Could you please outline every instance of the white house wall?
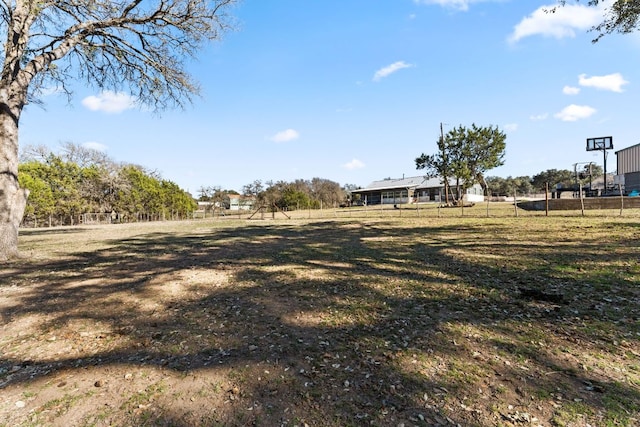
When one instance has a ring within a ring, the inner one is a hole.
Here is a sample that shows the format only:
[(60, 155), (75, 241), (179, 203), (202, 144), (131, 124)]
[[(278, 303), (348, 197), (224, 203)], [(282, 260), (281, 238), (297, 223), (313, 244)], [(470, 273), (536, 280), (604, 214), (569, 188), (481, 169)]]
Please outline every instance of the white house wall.
[(484, 197), (483, 195), (473, 194), (465, 194), (464, 199), (467, 202), (471, 202), (475, 203), (478, 202), (482, 202), (484, 201)]

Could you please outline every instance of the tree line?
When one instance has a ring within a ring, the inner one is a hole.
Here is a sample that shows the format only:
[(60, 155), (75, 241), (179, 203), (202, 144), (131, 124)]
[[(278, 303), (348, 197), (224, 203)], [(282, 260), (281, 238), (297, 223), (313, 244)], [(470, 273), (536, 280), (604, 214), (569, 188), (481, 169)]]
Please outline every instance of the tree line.
[(603, 170), (601, 166), (593, 164), (588, 164), (583, 166), (580, 170), (574, 171), (563, 169), (549, 169), (532, 176), (504, 177), (490, 176), (485, 179), (488, 194), (495, 196), (512, 196), (515, 194), (536, 194), (544, 193), (547, 188), (551, 191), (557, 187), (564, 188), (577, 188), (578, 183), (583, 185), (599, 177), (603, 176)]
[[(351, 190), (359, 188), (349, 183), (343, 187), (338, 183), (330, 180), (316, 177), (310, 180), (299, 179), (289, 182), (281, 180), (277, 181), (267, 180), (269, 181), (256, 180), (243, 186), (241, 195), (254, 201), (255, 209), (262, 207), (270, 211), (280, 210), (289, 211), (304, 209), (315, 209), (330, 208), (349, 205), (351, 200)], [(228, 196), (234, 194), (241, 194), (233, 190), (224, 190), (218, 186), (204, 186), (199, 189), (198, 201), (212, 202), (211, 208), (224, 207), (228, 202)]]
[(197, 205), (190, 194), (171, 181), (162, 179), (160, 174), (137, 165), (115, 162), (102, 152), (70, 143), (64, 143), (60, 154), (56, 154), (41, 146), (25, 148), (22, 153), (18, 171), (18, 179), (21, 187), (30, 190), (23, 220), (23, 225), (38, 226), (72, 225), (88, 221), (131, 222), (153, 220), (183, 219), (191, 217)]
[(211, 202), (206, 209), (229, 209), (229, 195), (241, 195), (253, 199), (255, 208), (263, 207), (270, 211), (279, 210), (318, 209), (348, 205), (351, 198), (350, 191), (358, 187), (349, 184), (341, 187), (339, 183), (324, 178), (300, 179), (290, 182), (256, 180), (243, 186), (242, 193), (232, 190), (225, 190), (218, 186), (200, 186), (197, 200), (189, 193), (171, 181), (163, 179), (159, 173), (138, 165), (116, 162), (100, 151), (65, 141), (57, 154), (44, 146), (27, 146), (21, 151), (18, 177), (21, 188), (30, 190), (22, 225), (37, 227), (44, 226), (73, 225), (89, 221), (114, 222), (130, 222), (160, 220), (177, 220), (191, 218), (198, 207), (197, 201)]

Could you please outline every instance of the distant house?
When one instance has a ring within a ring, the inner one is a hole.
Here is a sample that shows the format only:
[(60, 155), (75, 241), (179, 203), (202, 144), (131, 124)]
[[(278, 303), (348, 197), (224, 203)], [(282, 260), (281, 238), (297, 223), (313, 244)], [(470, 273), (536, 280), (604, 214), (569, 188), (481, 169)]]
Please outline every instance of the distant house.
[(247, 211), (253, 210), (256, 200), (254, 197), (240, 195), (238, 194), (228, 194), (229, 204), (229, 210), (234, 211), (246, 210)]
[(209, 215), (214, 215), (217, 213), (223, 216), (225, 211), (249, 211), (253, 210), (255, 203), (255, 198), (253, 197), (245, 196), (237, 194), (228, 194), (220, 201), (213, 202), (211, 201), (198, 201), (198, 209), (194, 213), (194, 218), (205, 218)]
[[(373, 182), (363, 189), (353, 190), (352, 194), (356, 203), (359, 201), (368, 205), (391, 204), (402, 204), (420, 202), (438, 202), (445, 201), (445, 191), (443, 182), (441, 178), (427, 178), (422, 176), (397, 179), (386, 179)], [(474, 184), (463, 196), (464, 202), (479, 202), (484, 201), (484, 193), (482, 187), (478, 184)], [(449, 201), (452, 193), (457, 199), (456, 192), (456, 183), (455, 179), (449, 179), (450, 190)]]

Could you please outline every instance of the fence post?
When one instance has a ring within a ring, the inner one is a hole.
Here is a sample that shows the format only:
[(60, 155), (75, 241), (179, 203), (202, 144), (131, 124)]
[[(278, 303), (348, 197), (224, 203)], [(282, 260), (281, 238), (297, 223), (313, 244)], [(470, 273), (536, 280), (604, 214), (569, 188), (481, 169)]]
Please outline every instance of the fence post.
[(486, 200), (487, 206), (486, 204), (486, 209), (487, 219), (490, 216), (489, 211), (489, 207), (490, 197), (488, 191), (488, 186), (485, 192), (486, 194)]
[(549, 184), (547, 181), (545, 184), (545, 212), (546, 210), (545, 216), (548, 216), (549, 214)]

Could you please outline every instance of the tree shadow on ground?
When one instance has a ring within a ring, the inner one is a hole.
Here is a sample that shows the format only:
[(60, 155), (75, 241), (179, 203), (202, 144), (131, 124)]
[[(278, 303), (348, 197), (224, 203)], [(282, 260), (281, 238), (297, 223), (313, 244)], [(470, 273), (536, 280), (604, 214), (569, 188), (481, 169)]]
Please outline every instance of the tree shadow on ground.
[[(12, 265), (12, 277), (0, 277), (0, 289), (18, 284), (24, 289), (0, 310), (4, 324), (11, 325), (31, 316), (41, 316), (37, 331), (22, 339), (63, 342), (68, 354), (30, 354), (17, 337), (3, 342), (6, 350), (0, 361), (0, 388), (27, 384), (65, 371), (122, 365), (225, 378), (216, 396), (206, 395), (213, 407), (190, 413), (159, 392), (148, 409), (121, 404), (128, 421), (136, 420), (141, 425), (247, 425), (292, 425), (306, 422), (318, 425), (396, 425), (400, 423), (479, 426), (514, 423), (533, 414), (548, 420), (576, 416), (625, 421), (637, 416), (640, 405), (639, 387), (603, 369), (580, 369), (593, 358), (623, 359), (623, 366), (636, 366), (639, 333), (638, 290), (633, 274), (615, 273), (607, 264), (638, 266), (635, 246), (609, 253), (601, 251), (599, 240), (585, 237), (560, 245), (542, 232), (526, 241), (513, 236), (514, 230), (501, 224), (405, 227), (392, 222), (327, 222), (299, 225), (283, 224), (214, 229), (207, 233), (151, 233), (111, 242), (109, 249), (91, 253), (75, 252), (65, 259)], [(602, 268), (576, 273), (575, 268), (593, 260), (603, 264)], [(87, 343), (75, 343), (78, 335), (86, 332)], [(111, 412), (104, 416), (115, 421), (124, 415)], [(558, 299), (548, 300), (534, 296), (555, 295)], [(522, 290), (535, 289), (532, 297)]]

